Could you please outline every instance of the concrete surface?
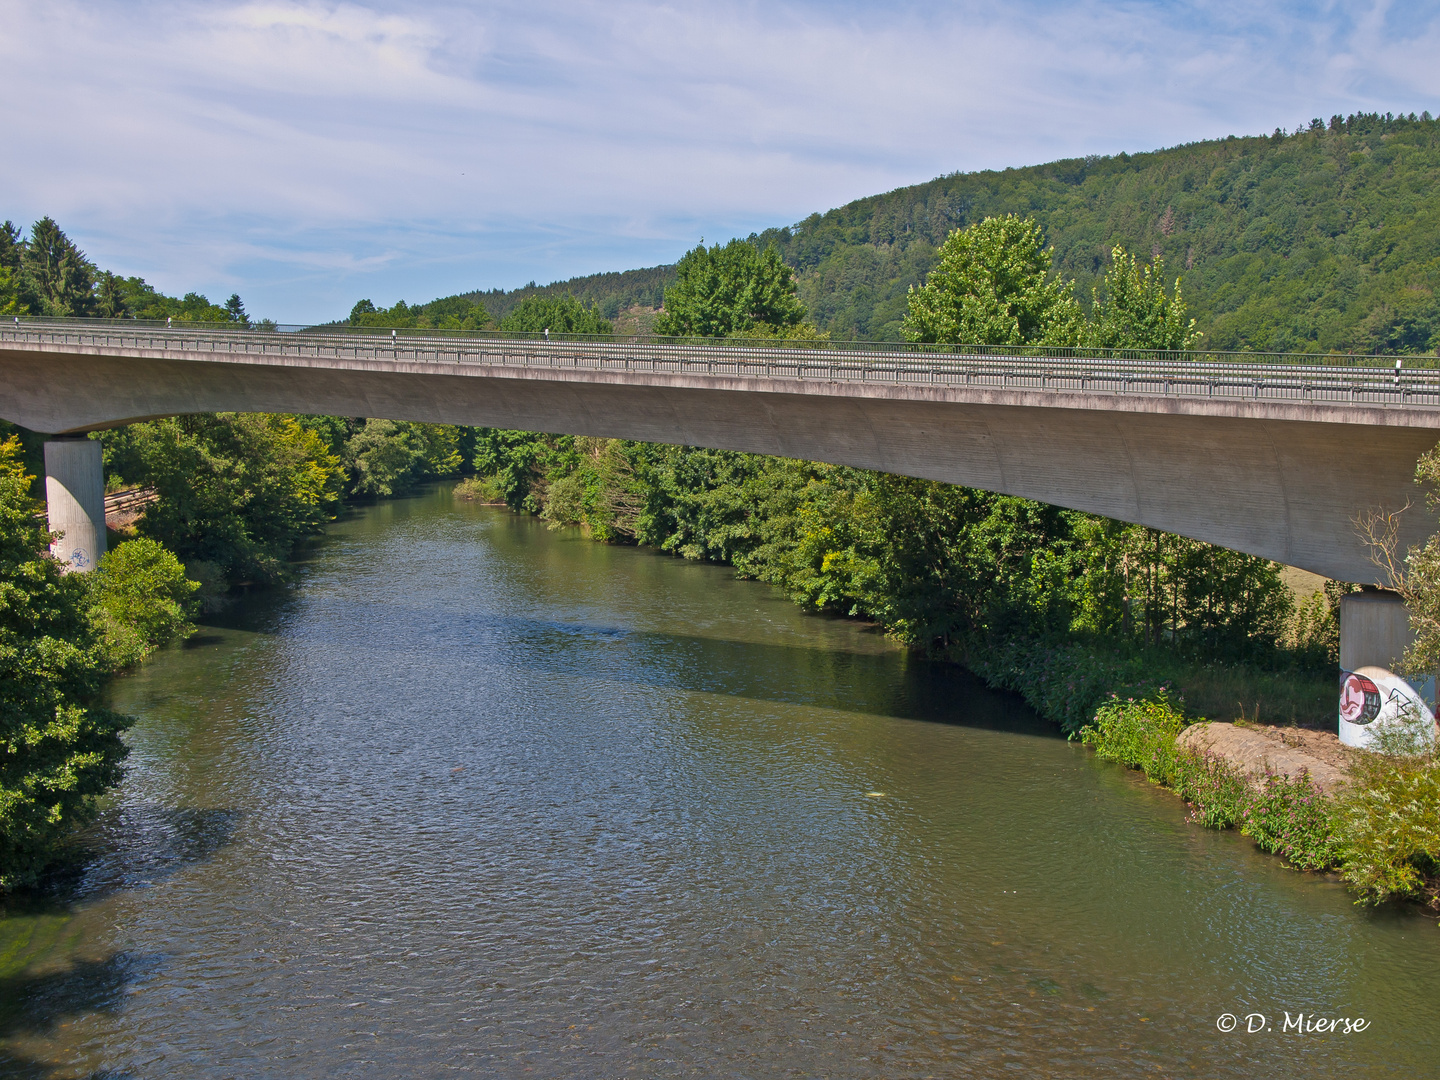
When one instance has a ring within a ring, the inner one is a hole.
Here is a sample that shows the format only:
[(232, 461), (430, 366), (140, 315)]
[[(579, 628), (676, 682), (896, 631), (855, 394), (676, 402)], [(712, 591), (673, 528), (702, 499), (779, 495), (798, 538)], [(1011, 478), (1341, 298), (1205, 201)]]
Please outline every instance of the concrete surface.
[(104, 495), (105, 486), (101, 444), (86, 437), (46, 441), (44, 447), (48, 524), (50, 531), (64, 534), (52, 544), (52, 552), (72, 570), (86, 572), (94, 569), (106, 550)]
[[(958, 386), (785, 380), (742, 376), (310, 356), (241, 354), (231, 357), (177, 348), (11, 347), (0, 348), (0, 416), (38, 431), (80, 431), (173, 414), (230, 410), (337, 414), (626, 438), (764, 453), (836, 463), (982, 488), (1152, 526), (1340, 579), (1374, 583), (1377, 573), (1352, 523), (1357, 514), (1419, 501), (1412, 477), (1416, 458), (1440, 439), (1440, 409), (1324, 402), (1189, 398)], [(1434, 530), (1422, 509), (1407, 513), (1401, 542), (1412, 542)]]

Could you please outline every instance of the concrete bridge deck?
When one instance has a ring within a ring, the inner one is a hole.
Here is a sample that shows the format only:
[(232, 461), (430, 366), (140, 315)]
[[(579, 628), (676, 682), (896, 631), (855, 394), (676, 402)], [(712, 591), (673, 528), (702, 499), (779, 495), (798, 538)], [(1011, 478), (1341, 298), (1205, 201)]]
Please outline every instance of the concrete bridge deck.
[[(95, 321), (0, 323), (0, 416), (37, 431), (75, 433), (166, 415), (230, 410), (351, 415), (628, 438), (775, 454), (921, 477), (1017, 495), (1172, 531), (1346, 580), (1373, 581), (1377, 573), (1352, 523), (1357, 514), (1419, 501), (1412, 479), (1416, 457), (1440, 441), (1440, 371), (1361, 363), (1249, 362), (1234, 357), (1140, 356), (1128, 358), (1006, 355), (915, 348), (602, 339), (553, 341), (423, 332), (284, 333), (153, 327)], [(1407, 513), (1406, 542), (1430, 533), (1434, 525), (1418, 508)]]

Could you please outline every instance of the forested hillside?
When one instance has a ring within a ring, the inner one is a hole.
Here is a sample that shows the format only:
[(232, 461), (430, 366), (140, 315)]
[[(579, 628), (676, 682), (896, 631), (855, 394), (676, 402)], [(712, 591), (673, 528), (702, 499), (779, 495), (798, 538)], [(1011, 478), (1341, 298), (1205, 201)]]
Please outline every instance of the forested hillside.
[[(934, 263), (936, 247), (952, 229), (1010, 211), (1034, 217), (1044, 228), (1058, 271), (1077, 282), (1077, 295), (1087, 304), (1116, 243), (1139, 254), (1162, 254), (1169, 268), (1183, 279), (1185, 297), (1209, 347), (1259, 350), (1423, 352), (1440, 345), (1440, 125), (1426, 113), (1421, 118), (1363, 115), (1313, 122), (1306, 131), (1194, 143), (1151, 153), (1065, 160), (1039, 166), (949, 176), (873, 197), (750, 238), (762, 244), (774, 243), (798, 274), (800, 294), (815, 324), (839, 337), (898, 339), (909, 285), (921, 283)], [(665, 287), (674, 281), (673, 266), (577, 278), (542, 287), (463, 294), (466, 300), (482, 302), (497, 320), (527, 295), (570, 292), (611, 319), (633, 305), (658, 306)]]

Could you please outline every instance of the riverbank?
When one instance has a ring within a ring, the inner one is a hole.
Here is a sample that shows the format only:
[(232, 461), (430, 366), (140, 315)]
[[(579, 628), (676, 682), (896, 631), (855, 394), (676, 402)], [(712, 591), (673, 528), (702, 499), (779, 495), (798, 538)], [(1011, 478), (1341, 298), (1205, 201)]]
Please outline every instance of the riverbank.
[(1211, 829), (1236, 829), (1299, 870), (1338, 873), (1362, 904), (1376, 905), (1392, 900), (1410, 901), (1440, 916), (1440, 764), (1432, 723), (1425, 721), (1410, 732), (1391, 731), (1383, 752), (1349, 751), (1336, 755), (1326, 739), (1312, 738), (1298, 740), (1330, 758), (1329, 762), (1260, 729), (1223, 723), (1189, 722), (1162, 690), (1140, 699), (1112, 697), (1097, 710), (1093, 722), (1080, 731), (1080, 739), (1103, 757), (1143, 772), (1153, 783), (1172, 791), (1189, 805), (1191, 822)]

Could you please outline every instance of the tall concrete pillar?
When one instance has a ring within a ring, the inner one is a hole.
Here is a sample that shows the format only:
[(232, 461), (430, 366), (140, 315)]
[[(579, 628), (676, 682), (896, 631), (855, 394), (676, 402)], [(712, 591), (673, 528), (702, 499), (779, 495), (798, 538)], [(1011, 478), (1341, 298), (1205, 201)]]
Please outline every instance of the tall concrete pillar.
[(73, 571), (89, 571), (95, 568), (106, 549), (104, 498), (105, 484), (101, 445), (98, 441), (80, 437), (51, 440), (44, 443), (47, 506), (49, 530), (64, 534), (52, 546), (53, 553)]
[(1338, 734), (1341, 744), (1372, 749), (1378, 731), (1396, 723), (1429, 722), (1429, 739), (1435, 738), (1436, 682), (1434, 673), (1411, 672), (1403, 677), (1395, 673), (1413, 639), (1408, 610), (1399, 596), (1393, 593), (1370, 591), (1342, 596), (1340, 607), (1340, 655), (1341, 679)]
[(1342, 596), (1340, 603), (1340, 668), (1353, 672), (1362, 667), (1378, 667), (1393, 671), (1398, 668), (1405, 651), (1413, 639), (1409, 624), (1409, 612), (1398, 594), (1379, 591), (1366, 591)]

